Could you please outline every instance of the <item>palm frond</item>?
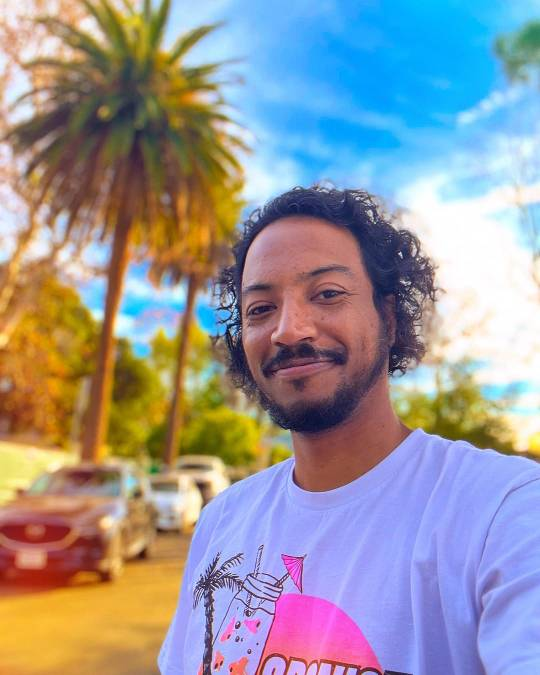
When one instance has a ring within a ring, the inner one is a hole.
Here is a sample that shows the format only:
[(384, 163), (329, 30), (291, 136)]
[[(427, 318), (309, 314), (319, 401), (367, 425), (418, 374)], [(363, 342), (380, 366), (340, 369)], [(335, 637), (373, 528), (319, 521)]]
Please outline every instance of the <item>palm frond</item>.
[(93, 63), (103, 68), (106, 73), (110, 63), (110, 59), (106, 51), (101, 48), (99, 44), (92, 36), (77, 29), (71, 25), (53, 17), (43, 17), (37, 21), (45, 26), (50, 32), (58, 37), (74, 50), (84, 52), (92, 59)]
[(110, 42), (113, 47), (122, 53), (126, 53), (128, 49), (128, 44), (122, 23), (118, 14), (114, 7), (106, 0), (98, 0), (94, 3), (87, 0), (81, 0), (88, 12), (93, 16), (100, 27), (104, 35)]
[(136, 8), (134, 3), (133, 0), (121, 0), (121, 2), (122, 6), (129, 17), (130, 17), (134, 16), (137, 12), (136, 13)]
[(211, 561), (207, 567), (201, 578), (207, 580), (212, 576), (216, 569), (219, 561), (220, 556), (220, 552), (218, 552)]
[(168, 56), (168, 60), (169, 64), (173, 64), (179, 60), (202, 39), (212, 32), (223, 25), (223, 22), (217, 22), (217, 23), (205, 25), (195, 28), (180, 36), (174, 44)]
[(235, 566), (241, 563), (243, 559), (243, 554), (239, 553), (222, 563), (220, 567), (220, 571), (227, 572), (230, 568)]
[(150, 22), (151, 18), (152, 7), (152, 3), (151, 0), (144, 0), (143, 7), (143, 16), (146, 23)]
[(154, 51), (161, 41), (162, 40), (165, 26), (170, 10), (170, 0), (162, 0), (160, 5), (156, 12), (153, 12), (149, 28), (148, 37), (150, 52)]
[(135, 139), (135, 131), (129, 123), (120, 119), (110, 126), (107, 141), (104, 150), (104, 159), (107, 164), (112, 164), (115, 160), (125, 158), (131, 153)]
[(87, 125), (91, 118), (95, 118), (99, 107), (101, 103), (102, 98), (99, 94), (95, 94), (88, 97), (86, 100), (82, 101), (76, 109), (72, 111), (67, 127), (67, 136), (72, 137), (80, 132)]
[(219, 577), (213, 577), (209, 585), (212, 592), (223, 589), (228, 589), (234, 591), (238, 591), (242, 586), (242, 581), (237, 575), (233, 574), (229, 574)]
[(159, 145), (146, 136), (141, 138), (141, 146), (144, 163), (144, 170), (151, 183), (153, 191), (158, 192), (163, 188), (164, 177), (162, 161)]
[[(183, 72), (184, 76), (189, 79), (200, 78), (206, 78), (220, 71), (222, 71), (224, 66), (240, 63), (240, 59), (225, 59), (223, 61), (205, 64), (201, 66), (186, 67)], [(230, 81), (226, 81), (227, 85)]]
[(79, 61), (71, 59), (70, 61), (48, 57), (42, 57), (23, 62), (23, 67), (27, 69), (42, 68), (49, 68), (54, 70), (63, 71), (70, 73), (77, 71), (83, 76), (88, 77), (91, 70), (88, 63), (82, 60)]
[(194, 591), (194, 595), (193, 608), (195, 609), (198, 605), (201, 600), (204, 596), (205, 590), (206, 590), (202, 583), (199, 581), (196, 585)]

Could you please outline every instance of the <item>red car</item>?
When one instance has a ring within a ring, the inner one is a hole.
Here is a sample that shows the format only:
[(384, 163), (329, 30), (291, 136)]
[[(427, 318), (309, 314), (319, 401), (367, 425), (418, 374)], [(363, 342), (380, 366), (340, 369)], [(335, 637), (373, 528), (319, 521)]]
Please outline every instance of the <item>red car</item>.
[(150, 500), (148, 482), (145, 476), (133, 468), (117, 464), (104, 465), (82, 464), (42, 475), (19, 497), (0, 508), (0, 574), (19, 571), (29, 572), (38, 571), (68, 575), (81, 571), (96, 571), (104, 581), (114, 580), (122, 573), (125, 559), (136, 557), (147, 557), (151, 554), (156, 534), (156, 511)]

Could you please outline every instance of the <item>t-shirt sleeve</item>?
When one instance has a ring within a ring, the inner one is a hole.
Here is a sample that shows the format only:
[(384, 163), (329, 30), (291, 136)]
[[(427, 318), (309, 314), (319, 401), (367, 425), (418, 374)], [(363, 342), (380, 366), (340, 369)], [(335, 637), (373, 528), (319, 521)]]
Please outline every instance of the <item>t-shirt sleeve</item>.
[(188, 564), (186, 565), (183, 576), (178, 604), (174, 615), (161, 648), (158, 658), (158, 664), (161, 675), (183, 675), (182, 663), (185, 646), (185, 632), (189, 613), (191, 609), (189, 588), (190, 582), (190, 572)]
[(540, 479), (536, 471), (534, 478), (510, 491), (504, 498), (491, 523), (479, 567), (477, 597), (480, 610), (478, 640), (479, 653), (487, 675), (516, 675), (520, 673), (540, 673)]
[(158, 664), (161, 675), (185, 675), (183, 668), (184, 656), (187, 652), (186, 639), (186, 631), (190, 614), (193, 609), (192, 582), (194, 571), (199, 561), (204, 554), (204, 550), (213, 530), (211, 512), (215, 512), (215, 503), (203, 510), (193, 536), (188, 556), (184, 570), (179, 599), (176, 610), (159, 653), (158, 658)]

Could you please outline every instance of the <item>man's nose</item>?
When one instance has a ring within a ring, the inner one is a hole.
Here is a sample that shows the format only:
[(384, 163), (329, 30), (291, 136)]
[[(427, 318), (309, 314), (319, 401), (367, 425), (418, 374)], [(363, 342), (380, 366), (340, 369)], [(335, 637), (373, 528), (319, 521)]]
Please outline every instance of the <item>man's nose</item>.
[(304, 303), (300, 303), (293, 301), (288, 301), (282, 305), (278, 317), (278, 322), (271, 336), (271, 340), (274, 345), (282, 345), (291, 346), (301, 341), (308, 340), (314, 340), (317, 335), (317, 330), (314, 319), (311, 313)]

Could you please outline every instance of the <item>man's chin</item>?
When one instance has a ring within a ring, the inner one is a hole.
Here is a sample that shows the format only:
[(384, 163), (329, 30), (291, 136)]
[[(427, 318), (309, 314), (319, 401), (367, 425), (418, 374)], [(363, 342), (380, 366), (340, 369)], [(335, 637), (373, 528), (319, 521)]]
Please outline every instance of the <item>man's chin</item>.
[(281, 399), (279, 403), (262, 392), (259, 392), (259, 401), (261, 405), (268, 413), (273, 422), (284, 429), (300, 433), (319, 433), (335, 427), (345, 421), (350, 415), (356, 403), (346, 396), (344, 390), (338, 390), (334, 395), (325, 399), (321, 399), (320, 395), (311, 399), (303, 393), (301, 400), (293, 396), (287, 401)]

